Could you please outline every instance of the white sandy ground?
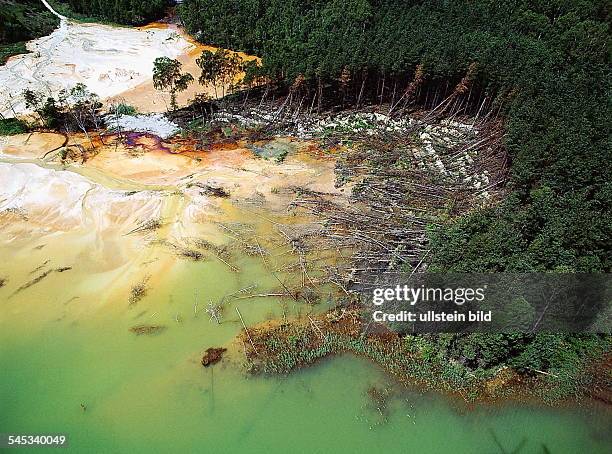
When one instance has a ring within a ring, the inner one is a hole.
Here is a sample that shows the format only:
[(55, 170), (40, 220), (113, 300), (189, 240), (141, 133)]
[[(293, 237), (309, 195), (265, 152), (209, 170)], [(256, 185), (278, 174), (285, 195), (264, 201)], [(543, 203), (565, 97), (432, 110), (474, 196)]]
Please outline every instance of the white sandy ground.
[(97, 24), (83, 24), (73, 23), (62, 19), (60, 27), (50, 35), (28, 42), (27, 47), (32, 53), (12, 57), (4, 66), (0, 66), (0, 112), (3, 116), (8, 117), (29, 113), (23, 100), (22, 92), (26, 89), (38, 90), (50, 95), (56, 94), (62, 89), (68, 89), (80, 82), (103, 99), (118, 95), (150, 80), (152, 73), (154, 59), (161, 56), (175, 58), (192, 50), (196, 47), (173, 30), (156, 28), (146, 29), (115, 27)]
[(106, 188), (70, 171), (46, 169), (30, 163), (20, 163), (14, 164), (0, 163), (0, 185), (2, 189), (0, 197), (0, 213), (4, 216), (12, 214), (27, 218), (29, 226), (37, 230), (50, 231), (66, 231), (81, 227), (86, 227), (91, 230), (103, 231), (107, 229), (136, 223), (136, 219), (147, 219), (159, 217), (162, 199), (158, 197), (152, 197), (152, 193), (148, 191), (129, 193)]
[[(342, 197), (343, 192), (334, 187), (334, 161), (320, 160), (301, 152), (288, 156), (282, 164), (258, 158), (245, 148), (217, 148), (193, 154), (177, 154), (157, 148), (153, 139), (144, 137), (142, 148), (128, 149), (113, 143), (100, 147), (98, 153), (84, 164), (73, 163), (64, 166), (53, 160), (57, 153), (51, 153), (43, 160), (48, 151), (60, 146), (65, 138), (61, 134), (34, 133), (7, 137), (0, 145), (0, 239), (23, 239), (29, 236), (55, 232), (85, 231), (105, 235), (109, 232), (119, 232), (123, 235), (141, 222), (162, 218), (169, 223), (171, 235), (178, 238), (195, 236), (218, 212), (222, 204), (229, 203), (257, 207), (252, 200), (265, 202), (266, 210), (284, 212), (293, 195), (278, 189), (296, 185)], [(223, 188), (232, 195), (230, 199), (209, 196), (202, 188), (207, 185)]]
[(179, 132), (180, 128), (174, 123), (161, 114), (124, 115), (115, 116), (111, 115), (107, 116), (106, 121), (107, 127), (111, 130), (117, 130), (139, 132), (144, 132), (154, 134), (163, 139), (166, 139)]

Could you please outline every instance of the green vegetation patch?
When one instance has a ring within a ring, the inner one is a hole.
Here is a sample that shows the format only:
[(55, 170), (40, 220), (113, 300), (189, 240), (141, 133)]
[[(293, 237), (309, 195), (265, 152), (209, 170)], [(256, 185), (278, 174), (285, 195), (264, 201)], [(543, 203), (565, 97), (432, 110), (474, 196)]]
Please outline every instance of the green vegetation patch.
[(612, 345), (610, 336), (559, 334), (454, 334), (398, 335), (380, 326), (369, 326), (367, 335), (363, 334), (364, 326), (357, 310), (337, 309), (320, 316), (310, 317), (306, 320), (252, 328), (241, 337), (247, 348), (247, 368), (251, 373), (284, 374), (333, 354), (348, 352), (363, 356), (375, 362), (402, 381), (457, 394), (467, 401), (522, 396), (537, 397), (547, 402), (588, 394), (594, 379), (590, 365), (597, 358), (609, 352)]
[(4, 136), (24, 133), (28, 131), (28, 125), (23, 121), (13, 118), (7, 119), (0, 119), (0, 135)]
[(25, 45), (25, 42), (18, 42), (16, 43), (6, 44), (0, 45), (0, 65), (5, 64), (10, 57), (16, 55), (28, 53), (28, 51)]
[(119, 103), (119, 104), (112, 106), (109, 110), (110, 113), (116, 115), (127, 115), (132, 116), (137, 114), (138, 112), (136, 108), (134, 106), (122, 103)]
[(57, 11), (71, 18), (84, 22), (108, 22), (127, 25), (143, 25), (161, 18), (165, 15), (167, 9), (171, 2), (167, 0), (150, 0), (146, 1), (128, 0), (101, 1), (79, 0), (52, 0), (48, 2), (52, 4)]

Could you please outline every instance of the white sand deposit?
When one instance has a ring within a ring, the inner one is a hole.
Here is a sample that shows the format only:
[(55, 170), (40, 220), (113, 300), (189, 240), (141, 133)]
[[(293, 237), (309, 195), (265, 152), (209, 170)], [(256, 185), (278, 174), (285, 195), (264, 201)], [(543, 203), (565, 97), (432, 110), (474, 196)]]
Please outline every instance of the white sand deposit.
[(159, 217), (163, 199), (149, 191), (130, 193), (109, 189), (95, 183), (80, 175), (69, 171), (46, 169), (34, 164), (26, 163), (14, 164), (0, 163), (0, 215), (7, 213), (21, 213), (31, 227), (52, 231), (66, 231), (78, 228), (101, 231), (108, 229), (134, 225), (139, 220)]
[(137, 132), (144, 132), (153, 134), (163, 139), (168, 138), (179, 132), (180, 128), (174, 123), (168, 119), (163, 114), (122, 115), (116, 116), (111, 115), (107, 116), (106, 121), (108, 128), (112, 130), (130, 131)]
[(31, 53), (12, 57), (4, 66), (0, 66), (0, 111), (5, 117), (28, 113), (22, 95), (23, 90), (30, 89), (56, 95), (62, 89), (70, 88), (81, 82), (103, 99), (114, 96), (131, 89), (151, 79), (154, 59), (161, 56), (175, 58), (191, 50), (195, 46), (173, 30), (155, 28), (145, 29), (109, 26), (97, 24), (79, 24), (62, 20), (60, 27), (50, 35), (28, 42), (27, 47)]

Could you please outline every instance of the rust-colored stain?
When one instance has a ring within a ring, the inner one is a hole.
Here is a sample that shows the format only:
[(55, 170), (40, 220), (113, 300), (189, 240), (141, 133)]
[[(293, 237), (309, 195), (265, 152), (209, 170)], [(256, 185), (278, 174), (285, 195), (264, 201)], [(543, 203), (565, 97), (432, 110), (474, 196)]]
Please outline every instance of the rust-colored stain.
[(120, 138), (117, 134), (108, 134), (101, 136), (92, 136), (91, 140), (97, 149), (120, 142), (123, 149), (138, 151), (144, 153), (156, 152), (174, 155), (179, 155), (196, 159), (204, 166), (225, 161), (234, 165), (253, 157), (251, 152), (240, 142), (231, 140), (211, 143), (205, 146), (199, 145), (197, 140), (193, 138), (174, 137), (165, 140), (153, 134), (142, 132), (131, 132), (123, 134)]
[(151, 23), (137, 28), (142, 30), (153, 29), (164, 29), (171, 28), (177, 29), (177, 27), (175, 26), (171, 26), (170, 24), (158, 22), (153, 22)]

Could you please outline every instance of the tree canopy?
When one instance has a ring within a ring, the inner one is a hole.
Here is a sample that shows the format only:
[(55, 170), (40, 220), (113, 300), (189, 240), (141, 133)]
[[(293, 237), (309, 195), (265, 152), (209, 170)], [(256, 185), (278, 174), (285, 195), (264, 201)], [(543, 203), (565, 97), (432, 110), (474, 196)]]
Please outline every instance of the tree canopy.
[(170, 93), (171, 99), (171, 108), (176, 110), (177, 106), (176, 97), (178, 91), (184, 91), (194, 79), (192, 75), (188, 73), (181, 73), (182, 64), (178, 61), (167, 57), (159, 57), (154, 60), (153, 77), (153, 83), (155, 88), (161, 90), (166, 90)]
[(199, 58), (196, 59), (196, 63), (201, 70), (201, 73), (198, 80), (201, 85), (212, 84), (217, 95), (217, 84), (221, 86), (225, 95), (225, 87), (231, 85), (236, 77), (242, 70), (242, 59), (236, 54), (223, 49), (219, 49), (214, 52), (204, 50)]
[(115, 0), (111, 1), (101, 0), (55, 0), (56, 3), (64, 4), (69, 7), (71, 11), (84, 15), (122, 24), (141, 25), (161, 18), (171, 3), (169, 0)]

